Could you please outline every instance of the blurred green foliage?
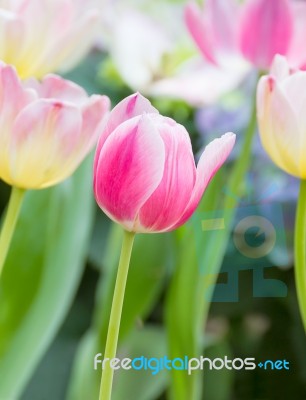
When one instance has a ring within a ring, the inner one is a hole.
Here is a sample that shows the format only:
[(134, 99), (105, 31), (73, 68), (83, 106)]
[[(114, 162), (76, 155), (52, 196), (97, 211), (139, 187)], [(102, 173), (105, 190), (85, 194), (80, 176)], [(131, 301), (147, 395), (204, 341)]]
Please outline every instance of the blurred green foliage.
[(70, 306), (81, 278), (92, 221), (93, 202), (90, 183), (92, 158), (90, 157), (72, 178), (57, 187), (48, 190), (28, 192), (24, 203), (0, 283), (0, 398), (7, 399), (17, 398), (27, 382), (40, 359), (52, 341)]

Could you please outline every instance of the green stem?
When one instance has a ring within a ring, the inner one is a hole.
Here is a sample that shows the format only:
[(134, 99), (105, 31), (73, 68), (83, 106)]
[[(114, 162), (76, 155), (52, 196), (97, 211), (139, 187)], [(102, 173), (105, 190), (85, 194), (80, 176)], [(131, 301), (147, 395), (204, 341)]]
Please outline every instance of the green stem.
[(306, 332), (306, 180), (301, 180), (300, 187), (300, 191), (298, 201), (296, 214), (295, 229), (295, 278), (298, 301), (302, 320), (304, 328)]
[(5, 217), (0, 236), (0, 277), (1, 275), (6, 258), (10, 245), (13, 234), (20, 210), (23, 199), (25, 194), (25, 190), (16, 187), (12, 187), (12, 189), (10, 197), (7, 211)]
[(135, 233), (125, 231), (123, 241), (117, 276), (114, 293), (108, 330), (104, 358), (104, 360), (109, 359), (108, 362), (105, 362), (101, 381), (99, 400), (110, 400), (111, 396), (113, 377), (114, 372), (110, 365), (109, 360), (115, 358), (116, 354), (118, 341), (121, 317), (126, 285), (132, 249)]

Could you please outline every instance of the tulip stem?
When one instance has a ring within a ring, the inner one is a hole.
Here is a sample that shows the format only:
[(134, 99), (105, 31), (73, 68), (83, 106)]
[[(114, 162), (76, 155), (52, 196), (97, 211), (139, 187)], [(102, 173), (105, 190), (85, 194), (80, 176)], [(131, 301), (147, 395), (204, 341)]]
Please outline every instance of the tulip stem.
[(12, 187), (11, 193), (9, 201), (7, 210), (3, 224), (0, 236), (0, 277), (2, 272), (3, 268), (10, 245), (11, 241), (15, 228), (18, 217), (21, 207), (23, 199), (25, 194), (25, 190), (16, 187)]
[(296, 214), (295, 229), (295, 278), (297, 294), (301, 316), (305, 331), (306, 331), (306, 180), (301, 180), (300, 187), (300, 191), (298, 201)]
[(110, 400), (111, 396), (113, 377), (114, 372), (110, 365), (110, 360), (116, 356), (120, 325), (123, 304), (128, 273), (131, 255), (135, 233), (124, 231), (124, 235), (119, 264), (115, 286), (108, 329), (104, 356), (104, 360), (108, 359), (108, 362), (105, 362), (103, 370), (100, 389), (99, 400)]

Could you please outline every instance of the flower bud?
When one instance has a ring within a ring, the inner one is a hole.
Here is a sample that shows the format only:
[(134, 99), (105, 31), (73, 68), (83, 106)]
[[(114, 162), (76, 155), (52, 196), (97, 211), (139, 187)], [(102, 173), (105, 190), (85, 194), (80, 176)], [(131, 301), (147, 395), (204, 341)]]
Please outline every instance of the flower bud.
[(189, 136), (185, 128), (171, 119), (160, 115), (156, 109), (152, 107), (148, 100), (137, 93), (126, 98), (113, 109), (98, 144), (95, 157), (94, 172), (94, 189), (96, 200), (100, 207), (109, 217), (129, 231), (140, 232), (157, 232), (170, 231), (178, 227), (188, 220), (195, 210), (208, 184), (214, 175), (225, 161), (232, 149), (235, 141), (235, 134), (228, 133), (208, 145), (202, 155), (196, 168)]

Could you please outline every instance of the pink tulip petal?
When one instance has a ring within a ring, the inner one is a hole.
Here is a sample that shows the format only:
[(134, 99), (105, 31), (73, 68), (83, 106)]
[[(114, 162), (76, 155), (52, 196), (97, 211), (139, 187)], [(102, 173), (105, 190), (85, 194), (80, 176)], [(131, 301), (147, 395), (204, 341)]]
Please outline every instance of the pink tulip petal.
[(115, 106), (111, 112), (108, 119), (107, 124), (100, 137), (97, 148), (94, 163), (94, 171), (96, 168), (100, 152), (106, 140), (111, 133), (123, 122), (136, 116), (142, 115), (144, 113), (159, 113), (151, 104), (146, 98), (139, 93), (135, 93), (127, 97)]
[(0, 124), (2, 131), (1, 130), (0, 142), (2, 145), (2, 151), (5, 145), (3, 141), (6, 141), (10, 131), (14, 119), (20, 111), (24, 107), (36, 98), (35, 91), (24, 89), (18, 77), (14, 68), (10, 66), (0, 65)]
[(94, 190), (97, 202), (103, 211), (114, 220), (124, 225), (126, 229), (132, 230), (137, 221), (139, 210), (155, 190), (161, 181), (163, 174), (165, 158), (165, 150), (163, 142), (148, 116), (144, 114), (143, 116), (131, 119), (121, 124), (106, 141), (101, 150), (94, 181)]
[[(49, 41), (53, 39), (48, 33), (50, 22), (50, 15), (43, 1), (39, 0), (24, 0), (19, 2), (16, 13), (22, 20), (24, 25), (23, 50), (21, 54), (21, 61), (19, 73), (21, 78), (36, 74), (34, 73), (37, 63), (38, 65), (45, 48), (49, 47)], [(33, 25), (35, 22), (35, 29), (33, 29)]]
[[(25, 25), (25, 33), (24, 37), (25, 47), (22, 56), (22, 61), (20, 71), (23, 78), (34, 76), (41, 78), (48, 73), (56, 70), (66, 71), (76, 65), (89, 49), (92, 44), (97, 33), (99, 18), (99, 13), (97, 9), (83, 10), (83, 14), (78, 15), (74, 2), (70, 0), (55, 0), (49, 1), (31, 0), (29, 1), (23, 1), (17, 12), (22, 19)], [(35, 23), (35, 29), (32, 28)]]
[(24, 90), (19, 80), (13, 67), (0, 64), (0, 124), (1, 128), (0, 143), (0, 169), (2, 178), (6, 177), (6, 181), (8, 181), (9, 173), (9, 144), (12, 132), (12, 125), (19, 112), (36, 97), (34, 92), (29, 90)]
[(284, 54), (288, 51), (293, 32), (293, 19), (288, 0), (249, 0), (245, 5), (242, 17), (240, 35), (241, 39), (240, 43), (241, 49), (245, 57), (259, 68), (269, 68), (275, 54)]
[(51, 46), (44, 53), (42, 58), (40, 61), (40, 75), (43, 75), (51, 71), (58, 70), (62, 72), (67, 71), (77, 64), (85, 55), (89, 50), (98, 34), (98, 25), (100, 21), (100, 18), (98, 10), (92, 9), (84, 13), (84, 15), (72, 22), (68, 29), (67, 29), (53, 41)]
[(287, 100), (291, 105), (297, 116), (299, 122), (299, 126), (306, 126), (306, 112), (305, 108), (306, 104), (306, 94), (302, 88), (306, 88), (306, 73), (301, 71), (297, 71), (289, 76), (281, 82), (280, 81), (279, 85), (285, 95)]
[(164, 142), (166, 153), (166, 157), (163, 177), (158, 187), (143, 206), (141, 208), (139, 216), (139, 224), (137, 231), (152, 231), (156, 232), (165, 230), (176, 222), (180, 218), (190, 199), (195, 182), (196, 172), (194, 160), (189, 136), (185, 128), (172, 120), (159, 116), (153, 119)]
[(15, 117), (20, 110), (36, 97), (33, 91), (24, 89), (20, 81), (14, 68), (10, 66), (6, 66), (2, 64), (0, 67), (0, 102), (1, 118), (5, 113), (9, 113), (10, 118)]
[(38, 93), (41, 98), (45, 98), (56, 99), (62, 101), (66, 101), (70, 102), (74, 104), (81, 104), (87, 101), (88, 97), (86, 91), (82, 88), (76, 84), (70, 81), (64, 79), (56, 75), (50, 74), (45, 76), (41, 82), (38, 81), (32, 78), (24, 82), (27, 87), (33, 87)]
[[(23, 0), (15, 2), (17, 7), (14, 8), (14, 4), (12, 4), (10, 8), (26, 22), (27, 26), (31, 26), (35, 20), (36, 26), (41, 28), (40, 33), (53, 31), (53, 36), (56, 35), (58, 36), (69, 27), (72, 22), (72, 19), (75, 14), (75, 7), (73, 0), (53, 0), (49, 1), (43, 0)], [(33, 37), (35, 37), (35, 31), (32, 30)], [(10, 3), (14, 3), (14, 1), (10, 1)]]
[(306, 63), (305, 41), (306, 35), (306, 3), (303, 1), (291, 1), (290, 6), (292, 10), (294, 21), (294, 29), (293, 36), (287, 56), (290, 64), (296, 67), (304, 67)]
[(291, 70), (286, 58), (285, 57), (280, 55), (276, 55), (273, 60), (273, 62), (270, 69), (270, 75), (272, 76), (279, 82), (283, 80), (288, 77), (289, 77)]
[(48, 186), (64, 179), (72, 173), (70, 165), (75, 156), (76, 151), (76, 147), (80, 139), (82, 121), (80, 112), (76, 107), (56, 101), (48, 100), (37, 100), (23, 109), (16, 119), (13, 127), (10, 146), (11, 168), (12, 183), (20, 187), (33, 187), (35, 188)]
[(208, 23), (210, 24), (210, 30), (212, 33), (214, 40), (214, 46), (223, 51), (227, 52), (236, 51), (238, 43), (238, 29), (240, 14), (240, 8), (235, 0), (206, 0), (205, 5), (205, 12), (207, 16)]
[(123, 122), (136, 116), (142, 115), (143, 113), (158, 114), (158, 111), (151, 105), (150, 101), (143, 96), (139, 93), (135, 93), (127, 97), (115, 106), (112, 111), (109, 118), (107, 125), (107, 129), (109, 134), (118, 126)]
[(100, 134), (104, 130), (108, 113), (110, 108), (110, 102), (109, 98), (105, 96), (93, 95), (82, 108), (83, 125), (82, 126), (82, 141), (85, 155), (96, 143)]
[(208, 184), (215, 174), (224, 163), (231, 151), (235, 143), (236, 136), (232, 133), (227, 133), (220, 138), (213, 140), (205, 149), (198, 163), (196, 175), (196, 180), (190, 200), (181, 217), (173, 226), (169, 227), (168, 231), (175, 229), (185, 223), (191, 216), (197, 207)]
[[(4, 61), (9, 64), (14, 64), (18, 62), (22, 53), (24, 45), (24, 32), (25, 30), (23, 21), (17, 15), (6, 10), (0, 9), (0, 59)], [(18, 49), (18, 51), (15, 50)]]
[[(265, 77), (260, 78), (257, 91), (257, 108), (259, 128), (260, 135), (263, 146), (271, 157), (275, 164), (289, 173), (299, 176), (300, 170), (300, 159), (299, 155), (303, 148), (302, 143), (302, 137), (297, 120), (297, 114), (293, 108), (280, 85), (271, 77)], [(297, 157), (292, 157), (293, 153)], [(300, 157), (305, 157), (302, 153)]]
[(214, 52), (214, 44), (212, 39), (212, 35), (209, 29), (208, 23), (203, 12), (200, 9), (195, 3), (188, 3), (185, 9), (185, 21), (188, 29), (195, 42), (206, 59), (211, 63), (216, 64)]

